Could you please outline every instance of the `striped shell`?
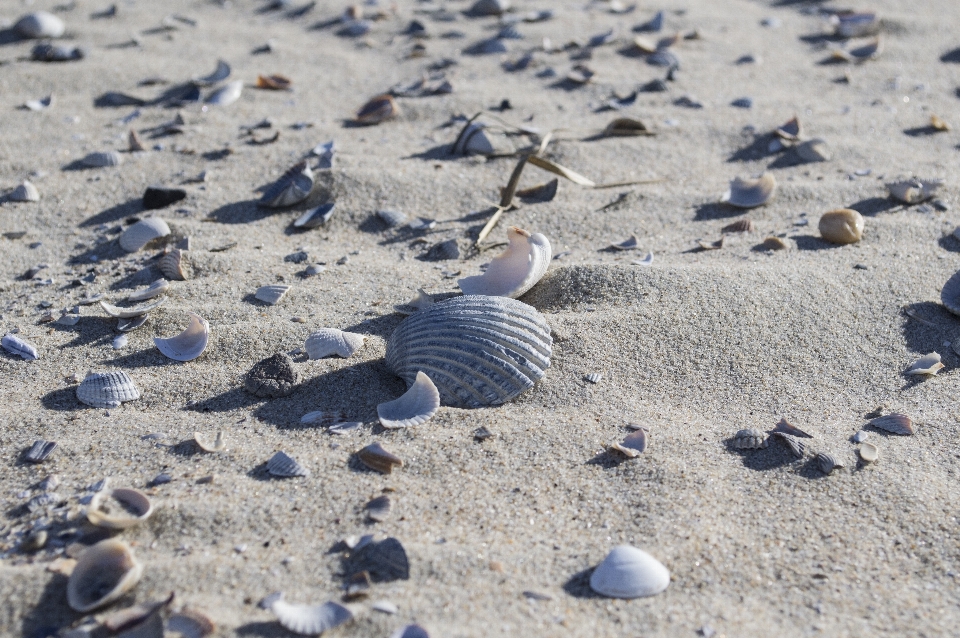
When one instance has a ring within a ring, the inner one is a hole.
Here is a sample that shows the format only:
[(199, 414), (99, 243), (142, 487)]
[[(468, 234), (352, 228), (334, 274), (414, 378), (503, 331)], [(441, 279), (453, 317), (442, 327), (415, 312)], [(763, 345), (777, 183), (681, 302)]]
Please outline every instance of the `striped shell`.
[(735, 435), (732, 442), (735, 449), (759, 449), (767, 447), (767, 443), (766, 438), (763, 433), (756, 429), (750, 428), (739, 430)]
[(89, 373), (77, 388), (76, 393), (78, 398), (82, 403), (97, 408), (112, 408), (119, 407), (123, 402), (132, 401), (140, 398), (140, 393), (133, 381), (127, 373), (122, 371), (114, 371), (101, 373)]
[(477, 407), (499, 405), (511, 400), (534, 385), (544, 374), (550, 363), (552, 344), (549, 327), (541, 314), (531, 306), (509, 298), (476, 295), (452, 298), (435, 304), (412, 315), (400, 323), (387, 345), (386, 360), (391, 370), (411, 387), (420, 371), (428, 375), (439, 391), (442, 404), (455, 407)]
[(20, 357), (25, 360), (34, 360), (39, 359), (39, 354), (35, 346), (13, 333), (8, 333), (2, 337), (2, 346), (7, 352)]
[(40, 198), (39, 192), (35, 185), (28, 181), (24, 180), (21, 184), (14, 189), (8, 196), (8, 200), (15, 202), (37, 202)]
[(143, 248), (149, 243), (170, 234), (170, 229), (167, 223), (163, 219), (156, 217), (151, 217), (139, 221), (128, 228), (119, 236), (119, 245), (127, 252), (133, 253), (138, 251)]
[(910, 435), (914, 434), (913, 422), (908, 416), (898, 413), (894, 413), (872, 419), (869, 423), (875, 427), (893, 433), (903, 435)]
[(161, 273), (169, 280), (184, 281), (188, 279), (191, 275), (191, 270), (184, 251), (180, 249), (174, 249), (161, 257), (158, 262), (157, 265)]

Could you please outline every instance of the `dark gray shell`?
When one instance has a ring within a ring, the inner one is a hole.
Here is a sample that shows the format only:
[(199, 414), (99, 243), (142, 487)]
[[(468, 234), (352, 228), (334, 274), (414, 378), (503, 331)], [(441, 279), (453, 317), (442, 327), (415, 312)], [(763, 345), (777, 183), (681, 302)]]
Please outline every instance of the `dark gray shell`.
[(391, 337), (386, 350), (386, 362), (393, 372), (406, 381), (408, 387), (414, 383), (418, 370), (427, 374), (439, 390), (442, 404), (455, 407), (478, 407), (499, 405), (511, 400), (530, 388), (542, 377), (549, 366), (552, 347), (550, 329), (541, 313), (529, 305), (509, 298), (472, 295), (441, 301), (404, 319)]

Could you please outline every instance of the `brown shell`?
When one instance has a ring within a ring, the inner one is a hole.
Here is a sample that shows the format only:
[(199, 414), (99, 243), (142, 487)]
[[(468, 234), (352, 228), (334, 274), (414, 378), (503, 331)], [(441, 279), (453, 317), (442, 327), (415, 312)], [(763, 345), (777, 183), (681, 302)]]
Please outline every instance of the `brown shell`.
[(387, 94), (383, 94), (373, 98), (357, 111), (355, 118), (356, 122), (362, 124), (378, 124), (399, 114), (399, 108), (393, 97)]
[(912, 421), (908, 416), (898, 413), (894, 413), (872, 419), (869, 423), (875, 427), (893, 433), (903, 435), (910, 435), (914, 434), (914, 430)]
[(752, 220), (748, 218), (744, 218), (733, 222), (725, 226), (721, 230), (722, 233), (735, 233), (752, 232), (755, 230), (755, 226)]
[(162, 256), (158, 262), (158, 267), (161, 272), (167, 279), (180, 281), (184, 281), (190, 278), (192, 274), (192, 270), (185, 255), (186, 251), (179, 249), (174, 249)]
[(366, 466), (376, 471), (389, 475), (394, 467), (403, 467), (404, 463), (399, 457), (386, 450), (378, 441), (363, 448), (356, 453), (358, 459)]

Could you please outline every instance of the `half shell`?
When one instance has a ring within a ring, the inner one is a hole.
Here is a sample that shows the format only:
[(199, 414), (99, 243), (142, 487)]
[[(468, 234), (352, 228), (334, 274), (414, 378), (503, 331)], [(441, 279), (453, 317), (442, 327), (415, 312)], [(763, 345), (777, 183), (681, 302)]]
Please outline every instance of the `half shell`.
[(131, 253), (139, 251), (151, 242), (169, 235), (171, 231), (167, 223), (162, 219), (158, 217), (150, 217), (137, 222), (125, 230), (119, 237), (119, 245), (126, 251)]
[(129, 488), (115, 488), (108, 490), (101, 490), (94, 495), (87, 511), (87, 519), (96, 526), (109, 529), (125, 529), (133, 527), (148, 519), (153, 512), (153, 507), (148, 497), (140, 491)]
[(281, 478), (302, 477), (309, 476), (309, 471), (288, 455), (282, 451), (278, 451), (266, 464), (267, 471), (273, 476)]
[(412, 386), (421, 371), (428, 375), (438, 389), (442, 404), (457, 407), (477, 407), (499, 405), (513, 399), (534, 385), (544, 374), (550, 363), (552, 340), (549, 327), (541, 314), (531, 306), (509, 298), (469, 295), (438, 302), (404, 319), (390, 338), (386, 350), (386, 361), (392, 371)]
[(311, 229), (321, 226), (329, 220), (334, 212), (335, 203), (331, 202), (309, 210), (299, 217), (293, 224), (295, 228)]
[(629, 545), (622, 545), (614, 548), (592, 573), (590, 580), (590, 586), (594, 591), (603, 596), (626, 599), (656, 595), (666, 590), (670, 582), (670, 573), (664, 565), (648, 553)]
[(211, 441), (199, 432), (194, 432), (194, 440), (199, 448), (205, 452), (212, 453), (224, 451), (226, 449), (226, 445), (222, 431), (218, 431), (215, 439)]
[(879, 457), (879, 449), (876, 445), (869, 443), (863, 442), (858, 450), (859, 456), (864, 463), (872, 463), (877, 461)]
[(255, 298), (271, 305), (275, 305), (281, 301), (286, 294), (292, 287), (288, 285), (268, 285), (258, 288), (255, 294)]
[(366, 337), (360, 334), (347, 332), (331, 328), (323, 328), (309, 335), (305, 343), (305, 349), (310, 359), (320, 359), (334, 354), (344, 358), (350, 357), (363, 347)]
[(35, 185), (25, 179), (21, 184), (14, 189), (8, 196), (8, 200), (15, 202), (37, 202), (40, 198), (39, 192)]
[(510, 245), (503, 253), (492, 260), (484, 274), (458, 280), (458, 284), (466, 295), (483, 295), (509, 297), (516, 299), (533, 287), (543, 276), (549, 267), (552, 256), (550, 241), (540, 233), (532, 234), (516, 227), (509, 227), (507, 234)]
[(143, 301), (154, 297), (166, 291), (169, 287), (170, 283), (162, 278), (155, 281), (146, 288), (131, 294), (127, 297), (126, 301)]
[(98, 302), (108, 316), (120, 319), (129, 319), (147, 314), (161, 305), (167, 300), (164, 298), (152, 303), (132, 308), (121, 308), (103, 301)]
[(97, 373), (90, 372), (78, 386), (76, 392), (78, 398), (82, 403), (97, 408), (112, 408), (119, 407), (122, 403), (139, 399), (140, 393), (130, 376), (126, 372), (120, 371)]
[(186, 255), (186, 251), (179, 249), (174, 249), (159, 258), (157, 265), (161, 273), (170, 280), (183, 281), (187, 280), (191, 274), (191, 270)]
[(123, 542), (113, 539), (106, 539), (90, 547), (81, 554), (69, 578), (67, 585), (67, 599), (70, 607), (79, 612), (85, 613), (104, 606), (118, 599), (137, 584), (143, 572), (143, 565), (137, 561), (131, 549)]
[(843, 462), (838, 461), (832, 454), (822, 452), (816, 455), (816, 461), (820, 469), (824, 474), (829, 475), (835, 469), (844, 467)]
[(189, 324), (185, 330), (175, 337), (165, 339), (154, 338), (155, 345), (166, 357), (179, 361), (190, 361), (200, 356), (207, 346), (209, 335), (209, 323), (198, 315), (191, 312)]
[(291, 206), (303, 201), (310, 195), (314, 185), (314, 178), (313, 173), (306, 161), (302, 161), (289, 169), (273, 184), (265, 190), (258, 205), (268, 208), (279, 208)]
[(756, 179), (742, 179), (738, 177), (731, 181), (729, 189), (721, 196), (721, 201), (740, 208), (752, 208), (765, 204), (773, 198), (776, 192), (777, 184), (775, 177), (769, 173), (765, 173)]
[(39, 359), (39, 354), (35, 346), (15, 334), (9, 333), (2, 337), (0, 343), (7, 352), (20, 357), (25, 360), (35, 360)]
[(171, 615), (167, 622), (166, 629), (180, 634), (182, 638), (205, 638), (213, 634), (216, 630), (216, 626), (214, 622), (204, 614), (193, 609), (185, 608), (179, 612)]
[(349, 608), (332, 601), (316, 606), (290, 604), (284, 601), (281, 594), (275, 594), (261, 604), (274, 613), (279, 623), (285, 628), (298, 634), (305, 635), (320, 635), (353, 619), (355, 615)]
[(919, 203), (931, 198), (944, 182), (941, 180), (923, 180), (917, 178), (884, 184), (889, 192), (890, 196), (899, 201), (908, 204), (914, 204)]
[(226, 106), (235, 102), (240, 98), (243, 88), (243, 84), (242, 80), (237, 80), (229, 83), (211, 93), (206, 100), (208, 103), (220, 106)]
[(387, 94), (384, 94), (373, 98), (358, 110), (355, 116), (355, 121), (360, 124), (364, 124), (373, 125), (394, 117), (400, 113), (399, 108), (393, 97)]
[(912, 421), (907, 415), (896, 413), (890, 414), (872, 419), (869, 423), (873, 426), (886, 431), (902, 435), (910, 435), (914, 434), (914, 430)]
[(426, 422), (436, 413), (440, 406), (440, 396), (436, 387), (427, 375), (422, 372), (417, 372), (415, 381), (403, 395), (395, 400), (377, 405), (378, 418), (384, 427), (390, 429), (405, 428)]

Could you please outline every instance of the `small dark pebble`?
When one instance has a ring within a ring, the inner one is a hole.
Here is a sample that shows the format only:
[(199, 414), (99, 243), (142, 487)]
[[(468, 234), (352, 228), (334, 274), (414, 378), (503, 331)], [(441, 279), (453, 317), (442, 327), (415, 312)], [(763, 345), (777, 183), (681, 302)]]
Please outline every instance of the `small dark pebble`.
[(281, 397), (290, 395), (300, 381), (301, 376), (290, 356), (284, 353), (278, 353), (255, 364), (246, 375), (244, 385), (246, 390), (259, 397)]
[(145, 209), (150, 210), (163, 208), (186, 198), (187, 194), (184, 189), (176, 188), (169, 188), (157, 186), (152, 186), (147, 188), (143, 196), (143, 205)]

